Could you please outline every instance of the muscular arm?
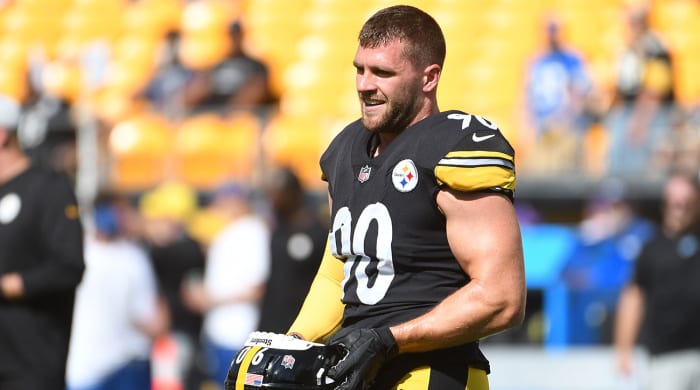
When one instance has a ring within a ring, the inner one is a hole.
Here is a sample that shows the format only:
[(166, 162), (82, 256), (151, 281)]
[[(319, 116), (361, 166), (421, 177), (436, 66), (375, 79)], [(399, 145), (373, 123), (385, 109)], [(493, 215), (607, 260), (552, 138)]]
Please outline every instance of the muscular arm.
[(420, 317), (391, 328), (401, 353), (425, 351), (453, 346), (477, 340), (520, 324), (524, 315), (526, 291), (522, 245), (519, 227), (512, 203), (504, 196), (495, 194), (473, 194), (445, 191), (438, 193), (437, 202), (447, 220), (447, 234), (451, 249), (463, 269), (472, 279), (469, 283), (448, 297), (433, 309)]

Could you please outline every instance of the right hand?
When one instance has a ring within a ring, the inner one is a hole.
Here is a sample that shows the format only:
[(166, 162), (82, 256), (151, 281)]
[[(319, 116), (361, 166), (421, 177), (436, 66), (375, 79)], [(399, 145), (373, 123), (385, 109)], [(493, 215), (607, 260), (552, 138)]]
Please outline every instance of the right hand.
[(347, 354), (336, 365), (329, 369), (328, 376), (340, 383), (335, 389), (340, 390), (364, 390), (371, 386), (381, 366), (388, 360), (394, 357), (398, 352), (398, 347), (395, 339), (389, 328), (378, 328), (376, 329), (364, 329), (342, 330), (329, 341), (329, 345), (339, 345), (347, 349)]

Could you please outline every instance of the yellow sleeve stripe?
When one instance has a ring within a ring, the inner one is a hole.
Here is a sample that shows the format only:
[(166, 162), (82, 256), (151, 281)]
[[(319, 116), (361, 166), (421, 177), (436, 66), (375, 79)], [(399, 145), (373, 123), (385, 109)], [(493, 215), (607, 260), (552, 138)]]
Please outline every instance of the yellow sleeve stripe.
[(317, 342), (324, 342), (339, 329), (342, 322), (344, 307), (342, 300), (343, 291), (341, 285), (344, 278), (343, 262), (332, 255), (329, 247), (327, 244), (326, 251), (306, 298), (298, 315), (287, 334), (296, 333), (306, 340)]
[(474, 167), (454, 166), (446, 166), (438, 165), (435, 169), (435, 174), (439, 185), (445, 185), (456, 190), (465, 192), (483, 190), (495, 187), (514, 191), (516, 186), (516, 178), (513, 170), (504, 166), (478, 166)]
[(512, 162), (515, 160), (512, 155), (506, 153), (494, 151), (454, 151), (449, 153), (441, 160), (439, 164), (444, 161), (448, 161), (451, 159), (471, 159), (475, 158), (479, 159), (488, 158), (500, 159)]
[(239, 367), (238, 373), (236, 379), (235, 386), (235, 390), (244, 390), (245, 383), (247, 378), (248, 372), (251, 362), (256, 354), (261, 350), (262, 346), (257, 346), (255, 347), (251, 347), (245, 354), (245, 356)]

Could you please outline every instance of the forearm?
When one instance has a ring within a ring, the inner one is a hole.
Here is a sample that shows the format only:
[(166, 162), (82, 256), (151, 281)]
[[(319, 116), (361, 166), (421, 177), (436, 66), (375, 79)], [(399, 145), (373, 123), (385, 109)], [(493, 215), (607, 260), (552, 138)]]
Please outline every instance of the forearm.
[(260, 302), (264, 294), (265, 288), (264, 284), (259, 284), (247, 289), (241, 293), (218, 299), (214, 298), (212, 304), (214, 306), (229, 304), (252, 302), (255, 303)]
[(75, 290), (81, 280), (84, 270), (84, 264), (76, 259), (75, 261), (51, 261), (35, 268), (24, 271), (21, 274), (24, 284), (24, 295), (29, 298), (34, 296), (38, 296)]
[(151, 339), (155, 339), (163, 335), (165, 335), (170, 328), (171, 322), (171, 315), (166, 302), (163, 298), (159, 298), (155, 307), (155, 310), (149, 318), (136, 322), (137, 328)]
[(641, 323), (644, 309), (642, 292), (636, 285), (630, 285), (624, 289), (620, 296), (619, 304), (615, 321), (614, 336), (614, 343), (616, 350), (620, 353), (630, 353), (635, 346)]
[(342, 296), (343, 263), (331, 255), (327, 250), (301, 309), (288, 333), (297, 335), (304, 339), (311, 341), (323, 342), (338, 329), (342, 321), (344, 306), (341, 300)]
[(523, 306), (518, 298), (506, 299), (500, 299), (494, 294), (489, 294), (484, 286), (477, 281), (473, 281), (464, 287), (448, 297), (430, 311), (421, 316), (402, 324), (390, 328), (395, 338), (401, 353), (412, 352), (420, 352), (451, 347), (471, 342), (497, 333), (521, 323), (523, 318)]

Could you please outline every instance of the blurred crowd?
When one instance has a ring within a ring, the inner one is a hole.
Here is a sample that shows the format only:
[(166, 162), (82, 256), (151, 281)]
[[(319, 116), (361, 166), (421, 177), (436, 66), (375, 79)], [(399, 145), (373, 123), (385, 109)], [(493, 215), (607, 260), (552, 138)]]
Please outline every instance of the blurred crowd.
[[(294, 125), (281, 66), (246, 36), (254, 24), (246, 13), (255, 1), (179, 0), (0, 0), (0, 96), (0, 106), (10, 99), (24, 108), (18, 137), (35, 162), (60, 170), (74, 178), (87, 218), (86, 273), (78, 292), (67, 378), (78, 386), (107, 374), (114, 364), (147, 362), (152, 368), (154, 389), (196, 389), (221, 384), (232, 355), (252, 330), (285, 332), (298, 308), (324, 251), (327, 231), (317, 159), (331, 124), (314, 121)], [(637, 208), (624, 182), (660, 179), (675, 171), (700, 172), (700, 85), (677, 76), (679, 56), (687, 64), (694, 51), (700, 54), (700, 39), (665, 35), (653, 10), (677, 6), (673, 0), (615, 2), (624, 30), (614, 60), (601, 66), (568, 40), (568, 21), (553, 10), (539, 14), (533, 34), (541, 43), (523, 64), (509, 64), (522, 74), (517, 107), (510, 107), (514, 119), (503, 117), (519, 155), (519, 177), (546, 177), (554, 184), (563, 177), (593, 177), (601, 180), (575, 223), (564, 226), (569, 247), (558, 256), (554, 285), (565, 285), (572, 334), (559, 341), (570, 344), (612, 343), (612, 322), (618, 296), (633, 272), (634, 259), (656, 230), (657, 212)], [(542, 343), (548, 338), (547, 309), (533, 305), (521, 333), (510, 336), (514, 341)], [(550, 224), (536, 211), (519, 204), (524, 229)], [(700, 2), (676, 0), (680, 8), (700, 17)], [(117, 14), (125, 16), (119, 28), (104, 21)], [(63, 14), (64, 25), (55, 25), (49, 11)], [(341, 81), (353, 88), (352, 75)]]
[(86, 271), (77, 293), (67, 372), (68, 388), (74, 389), (110, 379), (109, 374), (126, 365), (150, 372), (148, 384), (139, 388), (168, 389), (217, 389), (223, 384), (232, 357), (240, 349), (250, 332), (256, 330), (286, 332), (302, 303), (325, 248), (328, 226), (319, 200), (306, 190), (295, 173), (287, 168), (276, 168), (266, 172), (258, 189), (239, 181), (226, 182), (206, 196), (179, 182), (167, 182), (137, 196), (126, 196), (112, 192), (99, 193), (86, 226)]
[[(525, 111), (529, 129), (523, 173), (538, 175), (584, 174), (596, 177), (609, 176), (639, 180), (639, 174), (646, 179), (661, 177), (676, 169), (697, 170), (700, 166), (700, 139), (697, 117), (700, 110), (697, 94), (690, 99), (678, 99), (677, 90), (680, 84), (676, 72), (679, 67), (674, 58), (683, 56), (668, 43), (668, 39), (652, 25), (651, 4), (642, 3), (627, 8), (620, 21), (625, 27), (623, 42), (614, 61), (605, 67), (613, 75), (608, 87), (595, 75), (593, 62), (566, 40), (566, 25), (554, 15), (547, 18), (543, 34), (546, 49), (534, 57), (528, 69), (525, 87)], [(697, 50), (696, 46), (688, 46), (688, 50)]]
[[(304, 158), (306, 153), (318, 153), (342, 123), (357, 116), (352, 99), (352, 76), (337, 67), (344, 64), (350, 72), (350, 53), (330, 47), (332, 40), (346, 33), (353, 18), (372, 8), (372, 0), (363, 1), (352, 14), (336, 3), (305, 0), (309, 8), (293, 14), (310, 20), (292, 26), (285, 3), (233, 0), (105, 0), (19, 0), (0, 3), (0, 47), (7, 58), (0, 67), (0, 95), (21, 102), (25, 112), (21, 134), (23, 142), (37, 159), (88, 179), (92, 198), (97, 187), (111, 186), (120, 191), (141, 192), (165, 180), (178, 179), (207, 192), (231, 177), (255, 180), (266, 165), (291, 165), (312, 189), (322, 190), (313, 159)], [(580, 30), (596, 18), (592, 3), (558, 0), (538, 0), (526, 14), (507, 1), (486, 5), (435, 0), (422, 6), (434, 8), (439, 18), (449, 6), (484, 11), (492, 37), (480, 37), (464, 50), (487, 49), (461, 72), (450, 59), (445, 77), (474, 85), (475, 91), (441, 97), (442, 106), (478, 111), (498, 123), (517, 148), (521, 177), (579, 174), (589, 176), (658, 177), (676, 168), (697, 169), (700, 164), (700, 83), (692, 70), (697, 67), (700, 44), (692, 21), (700, 15), (700, 6), (692, 0), (640, 0), (600, 1), (599, 20), (608, 33)], [(445, 16), (446, 34), (470, 33), (466, 26), (460, 30)], [(497, 40), (507, 38), (527, 35), (520, 48)], [(491, 82), (491, 96), (474, 95)], [(85, 136), (79, 148), (76, 138), (96, 132), (96, 142)], [(46, 17), (48, 8), (62, 17)], [(95, 169), (97, 179), (83, 172)], [(490, 75), (489, 66), (503, 77)], [(460, 17), (475, 18), (470, 12)], [(500, 17), (511, 23), (497, 23)]]

